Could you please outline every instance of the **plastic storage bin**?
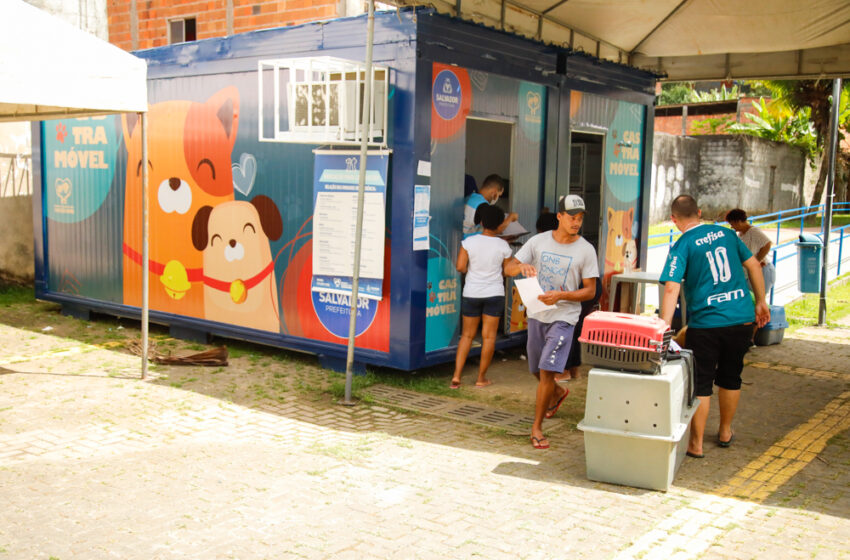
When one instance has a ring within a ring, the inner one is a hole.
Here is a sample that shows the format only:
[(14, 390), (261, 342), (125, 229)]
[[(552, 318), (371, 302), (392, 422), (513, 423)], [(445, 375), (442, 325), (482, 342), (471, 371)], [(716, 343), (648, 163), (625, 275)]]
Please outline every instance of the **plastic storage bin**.
[(801, 293), (819, 293), (820, 289), (822, 268), (823, 250), (823, 241), (816, 235), (808, 233), (803, 233), (799, 236), (799, 240), (796, 244), (798, 256), (798, 288)]
[(786, 319), (784, 307), (780, 306), (770, 306), (771, 320), (763, 327), (757, 330), (754, 339), (755, 344), (761, 346), (776, 344), (780, 343), (784, 336), (784, 331), (789, 325)]
[(664, 321), (657, 317), (650, 317), (631, 314), (598, 311), (588, 315), (585, 319), (580, 337), (582, 361), (591, 365), (622, 371), (657, 374), (663, 362), (673, 333)]
[(690, 421), (700, 402), (692, 397), (692, 369), (686, 359), (666, 362), (657, 375), (643, 376), (597, 368), (589, 372), (585, 416), (578, 426), (584, 434), (587, 476), (591, 480), (664, 491), (670, 487), (687, 449)]

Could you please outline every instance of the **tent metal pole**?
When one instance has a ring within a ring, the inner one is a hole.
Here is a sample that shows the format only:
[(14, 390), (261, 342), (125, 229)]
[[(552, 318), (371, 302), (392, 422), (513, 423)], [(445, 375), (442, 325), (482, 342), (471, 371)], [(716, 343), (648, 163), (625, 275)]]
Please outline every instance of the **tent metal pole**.
[(818, 326), (824, 326), (826, 322), (826, 314), (827, 310), (826, 299), (828, 284), (827, 278), (828, 268), (829, 236), (832, 224), (833, 203), (835, 192), (835, 171), (839, 121), (842, 80), (838, 78), (833, 80), (832, 109), (830, 128), (829, 150), (826, 203), (824, 217), (822, 226), (823, 230), (823, 258), (821, 276), (818, 322)]
[(351, 406), (355, 403), (351, 399), (357, 310), (359, 297), (359, 284), (362, 237), (368, 145), (371, 133), (371, 106), (374, 83), (372, 69), (374, 30), (374, 0), (369, 0), (368, 5), (367, 36), (365, 70), (366, 80), (361, 119), (365, 120), (361, 126), (361, 139), (355, 239), (354, 258), (352, 281), (352, 290), (350, 298), (350, 316), (346, 368), (345, 396), (342, 405)]
[(149, 206), (148, 192), (149, 188), (148, 152), (147, 131), (148, 126), (146, 112), (140, 113), (142, 150), (142, 262), (142, 289), (141, 336), (142, 340), (141, 349), (141, 377), (144, 381), (147, 377), (148, 361), (148, 330), (149, 308)]

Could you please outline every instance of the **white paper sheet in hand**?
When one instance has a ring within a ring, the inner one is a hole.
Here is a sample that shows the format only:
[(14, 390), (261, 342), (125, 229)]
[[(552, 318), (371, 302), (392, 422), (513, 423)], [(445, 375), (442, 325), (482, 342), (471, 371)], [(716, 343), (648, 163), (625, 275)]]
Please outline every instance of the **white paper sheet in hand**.
[(518, 221), (513, 221), (515, 222), (510, 222), (499, 236), (502, 237), (511, 237), (523, 235), (530, 233), (525, 227), (521, 225)]
[(514, 283), (518, 290), (521, 298), (526, 308), (527, 313), (535, 313), (556, 308), (556, 306), (546, 304), (539, 300), (538, 296), (544, 293), (536, 277), (517, 279)]

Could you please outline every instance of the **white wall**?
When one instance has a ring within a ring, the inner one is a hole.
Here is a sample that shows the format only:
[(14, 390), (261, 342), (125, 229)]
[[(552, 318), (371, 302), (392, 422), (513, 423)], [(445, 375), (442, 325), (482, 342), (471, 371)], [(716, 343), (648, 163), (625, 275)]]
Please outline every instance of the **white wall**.
[(29, 4), (62, 19), (73, 26), (88, 32), (103, 40), (108, 41), (108, 25), (106, 0), (24, 0)]

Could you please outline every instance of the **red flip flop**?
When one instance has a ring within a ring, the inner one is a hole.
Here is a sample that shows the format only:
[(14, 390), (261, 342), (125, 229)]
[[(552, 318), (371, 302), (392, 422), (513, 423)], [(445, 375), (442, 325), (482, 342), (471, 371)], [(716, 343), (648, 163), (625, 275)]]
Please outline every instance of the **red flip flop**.
[[(540, 450), (548, 449), (550, 446), (548, 440), (544, 435), (541, 439), (534, 436), (531, 436), (531, 442), (534, 448)], [(547, 442), (544, 444), (543, 442)]]
[(553, 406), (548, 408), (545, 414), (545, 418), (552, 418), (556, 413), (568, 395), (570, 390), (564, 387), (565, 391), (559, 400)]

